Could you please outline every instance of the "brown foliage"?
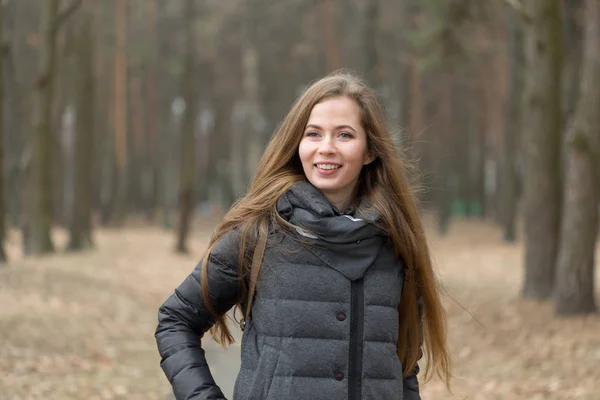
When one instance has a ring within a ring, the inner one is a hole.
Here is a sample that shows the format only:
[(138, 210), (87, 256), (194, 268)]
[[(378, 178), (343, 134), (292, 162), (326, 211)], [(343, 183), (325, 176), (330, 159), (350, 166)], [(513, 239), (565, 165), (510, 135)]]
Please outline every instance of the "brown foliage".
[[(14, 264), (0, 273), (0, 398), (21, 399), (164, 399), (170, 388), (159, 367), (159, 358), (153, 336), (158, 306), (193, 268), (202, 255), (212, 223), (206, 223), (202, 232), (190, 237), (190, 255), (177, 255), (172, 252), (172, 234), (153, 228), (130, 228), (119, 230), (100, 230), (97, 235), (97, 251), (85, 254), (58, 254), (50, 257), (23, 259), (19, 252), (18, 233), (9, 232), (8, 253)], [(447, 395), (442, 382), (432, 381), (423, 386), (422, 399), (600, 399), (600, 369), (600, 317), (556, 319), (551, 305), (519, 300), (522, 270), (522, 244), (504, 245), (500, 228), (473, 222), (459, 222), (451, 226), (449, 237), (441, 238), (431, 234), (432, 252), (447, 290), (471, 315), (453, 301), (448, 300), (450, 344), (456, 367), (453, 385), (454, 396)], [(232, 357), (234, 361), (216, 381), (226, 386), (235, 378), (237, 356), (205, 342), (210, 357)], [(61, 249), (67, 239), (66, 232), (61, 231), (53, 236)]]

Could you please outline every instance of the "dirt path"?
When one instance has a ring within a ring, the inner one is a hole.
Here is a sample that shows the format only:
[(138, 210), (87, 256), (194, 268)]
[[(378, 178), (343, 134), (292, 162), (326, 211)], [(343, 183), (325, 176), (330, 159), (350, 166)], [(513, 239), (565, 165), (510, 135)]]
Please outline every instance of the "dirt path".
[[(163, 399), (170, 388), (158, 365), (159, 361), (153, 336), (158, 306), (181, 280), (191, 271), (201, 256), (206, 244), (207, 232), (196, 234), (191, 242), (192, 255), (180, 256), (173, 253), (173, 235), (154, 228), (102, 230), (97, 233), (98, 250), (85, 254), (62, 254), (36, 259), (20, 259), (17, 241), (11, 244), (9, 250), (14, 262), (9, 269), (0, 271), (0, 399)], [(473, 316), (448, 299), (450, 337), (455, 363), (454, 397), (445, 393), (438, 382), (432, 381), (423, 386), (423, 399), (600, 399), (600, 316), (564, 320), (554, 319), (551, 305), (526, 302), (518, 299), (521, 271), (521, 247), (501, 244), (500, 233), (494, 226), (462, 222), (453, 226), (451, 237), (441, 239), (432, 234), (431, 244), (444, 285), (455, 300), (471, 312)], [(207, 343), (217, 379), (226, 388), (236, 372), (236, 348), (225, 353)], [(60, 248), (65, 239), (61, 231), (55, 235)]]

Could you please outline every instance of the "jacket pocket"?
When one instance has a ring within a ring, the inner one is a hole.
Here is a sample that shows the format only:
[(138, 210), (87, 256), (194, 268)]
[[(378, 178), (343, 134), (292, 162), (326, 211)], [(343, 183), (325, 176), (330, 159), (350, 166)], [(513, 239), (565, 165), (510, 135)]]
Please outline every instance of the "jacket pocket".
[(279, 350), (276, 349), (265, 344), (262, 349), (262, 350), (249, 392), (248, 400), (263, 400), (268, 397), (271, 385), (278, 362), (279, 356)]

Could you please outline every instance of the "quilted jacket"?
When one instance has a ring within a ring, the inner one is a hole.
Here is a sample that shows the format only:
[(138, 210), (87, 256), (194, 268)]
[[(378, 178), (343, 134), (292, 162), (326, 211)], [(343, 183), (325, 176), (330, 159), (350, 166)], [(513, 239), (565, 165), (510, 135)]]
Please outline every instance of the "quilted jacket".
[[(402, 377), (402, 365), (396, 353), (398, 330), (398, 311), (404, 274), (403, 264), (395, 255), (384, 232), (376, 226), (377, 214), (362, 203), (353, 214), (340, 214), (315, 187), (305, 181), (293, 186), (277, 203), (279, 214), (298, 227), (295, 232), (270, 232), (251, 315), (243, 332), (241, 352), (241, 364), (232, 400), (419, 400), (418, 367), (407, 377)], [(211, 375), (200, 340), (214, 322), (201, 296), (200, 271), (202, 266), (198, 265), (159, 309), (157, 329), (155, 335), (161, 358), (161, 367), (171, 383), (176, 399), (225, 399)], [(209, 292), (218, 313), (225, 313), (239, 300), (240, 280), (237, 275), (238, 249), (239, 242), (235, 231), (230, 231), (217, 244), (210, 255), (208, 268)]]

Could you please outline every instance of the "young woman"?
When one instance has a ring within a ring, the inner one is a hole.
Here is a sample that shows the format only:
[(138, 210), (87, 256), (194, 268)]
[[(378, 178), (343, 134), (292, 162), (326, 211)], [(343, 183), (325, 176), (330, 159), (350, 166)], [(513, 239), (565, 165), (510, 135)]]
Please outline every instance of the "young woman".
[(386, 125), (385, 117), (373, 91), (355, 76), (337, 72), (314, 83), (297, 100), (267, 146), (247, 195), (232, 207), (214, 233), (204, 259), (160, 308), (156, 336), (163, 371), (172, 385), (177, 399), (225, 399), (210, 373), (200, 339), (210, 328), (216, 340), (226, 345), (233, 341), (224, 314), (234, 306), (244, 311), (241, 364), (234, 391), (234, 400), (409, 400), (420, 399), (417, 362), (426, 350), (427, 374), (435, 372), (450, 386), (450, 358), (446, 343), (446, 321), (414, 195)]

